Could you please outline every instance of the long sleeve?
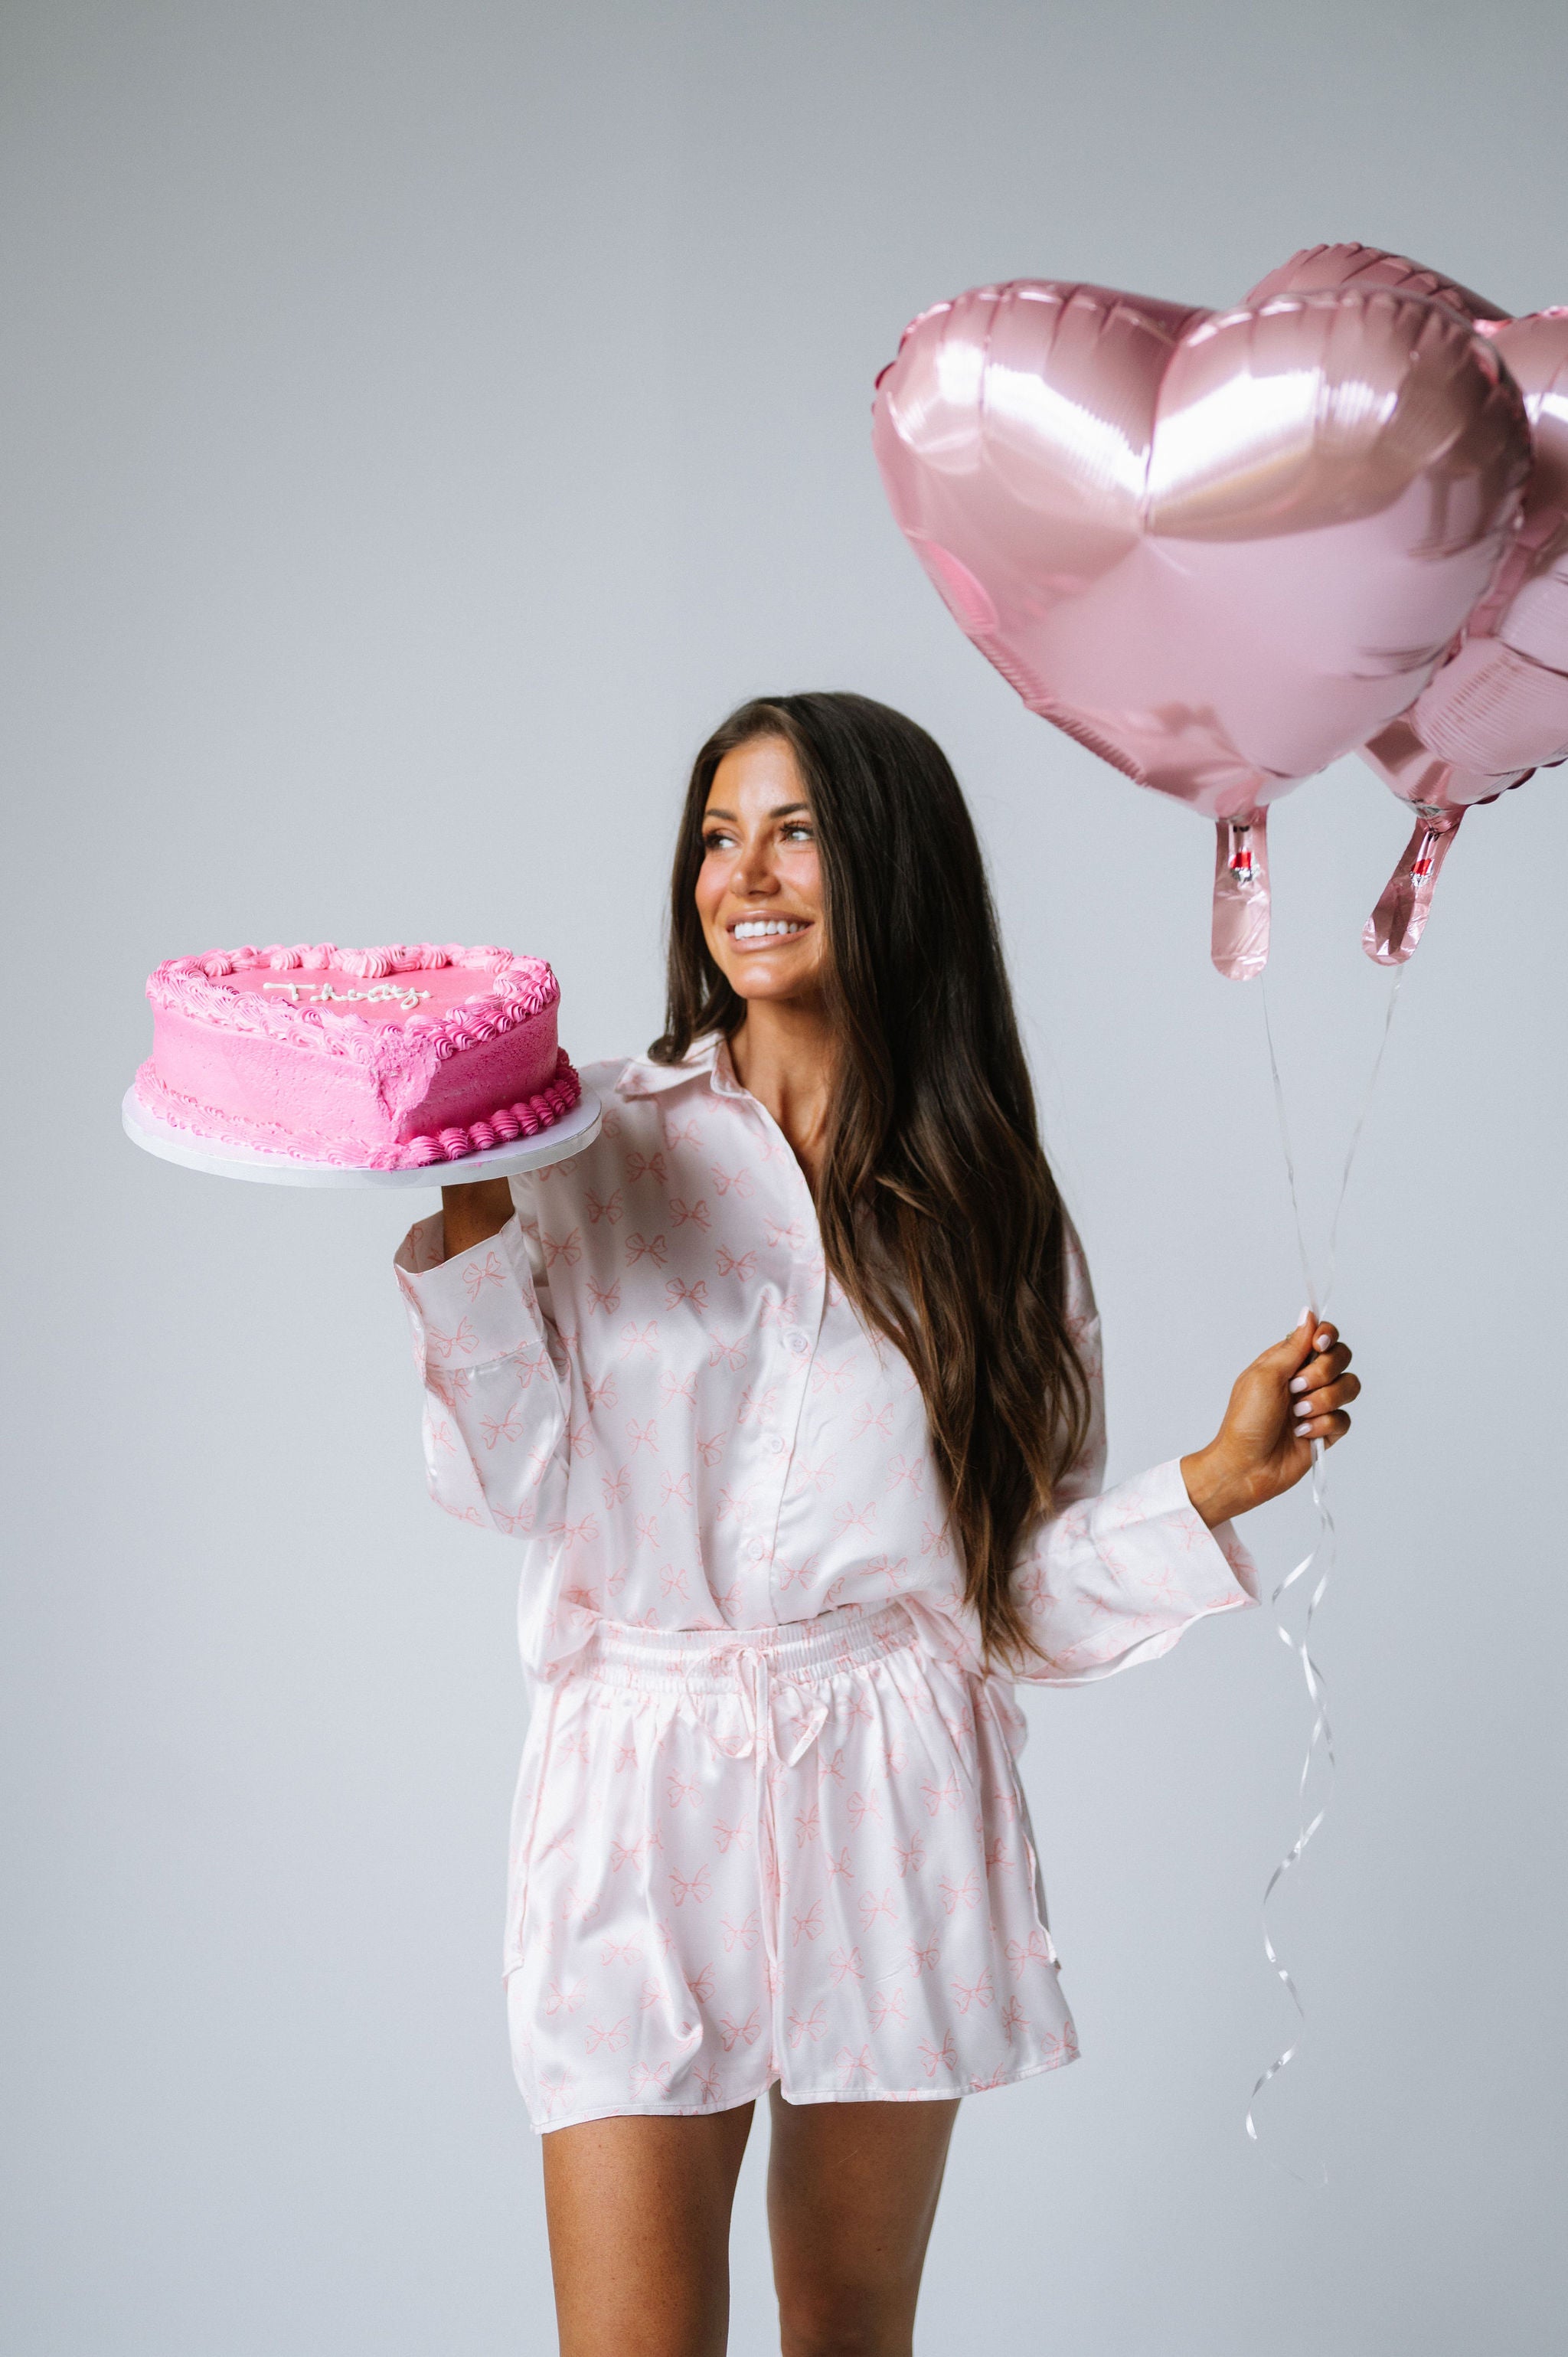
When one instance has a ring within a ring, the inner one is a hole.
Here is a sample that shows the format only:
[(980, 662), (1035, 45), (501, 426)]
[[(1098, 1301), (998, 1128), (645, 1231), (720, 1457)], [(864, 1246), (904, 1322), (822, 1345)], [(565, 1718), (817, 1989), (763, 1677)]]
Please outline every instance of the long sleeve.
[(1101, 1491), (1107, 1455), (1101, 1325), (1081, 1247), (1069, 1226), (1069, 1317), (1090, 1384), (1091, 1413), (1086, 1445), (1058, 1487), (1056, 1512), (1039, 1526), (1015, 1569), (1014, 1587), (1039, 1652), (1016, 1672), (1024, 1682), (1072, 1683), (1092, 1680), (1168, 1652), (1192, 1620), (1213, 1612), (1243, 1608), (1258, 1600), (1257, 1573), (1249, 1553), (1228, 1522), (1210, 1532), (1189, 1501), (1177, 1458)]
[(498, 1234), (467, 1253), (445, 1261), (441, 1216), (411, 1228), (393, 1262), (410, 1318), (415, 1361), (424, 1390), (424, 1442), (429, 1491), (437, 1503), (458, 1518), (510, 1534), (528, 1535), (542, 1526), (546, 1507), (559, 1514), (567, 1432), (564, 1371), (552, 1352), (553, 1331), (536, 1287), (527, 1236), (515, 1214)]

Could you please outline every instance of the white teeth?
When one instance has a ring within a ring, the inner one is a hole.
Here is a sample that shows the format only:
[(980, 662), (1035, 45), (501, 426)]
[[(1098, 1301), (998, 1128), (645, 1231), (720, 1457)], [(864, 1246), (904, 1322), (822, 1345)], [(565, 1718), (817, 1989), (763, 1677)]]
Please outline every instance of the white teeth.
[(736, 942), (754, 941), (770, 937), (788, 937), (798, 934), (806, 929), (802, 922), (790, 920), (741, 920), (733, 927), (733, 937)]

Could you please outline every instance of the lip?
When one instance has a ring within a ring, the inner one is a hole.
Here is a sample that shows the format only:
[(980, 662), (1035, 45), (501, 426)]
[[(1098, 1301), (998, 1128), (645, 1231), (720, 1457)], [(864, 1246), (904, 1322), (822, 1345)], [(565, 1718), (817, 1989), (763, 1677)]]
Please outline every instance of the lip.
[[(726, 920), (724, 928), (735, 953), (743, 955), (776, 951), (795, 945), (804, 940), (813, 926), (814, 920), (795, 912), (746, 912), (733, 920)], [(736, 939), (736, 928), (738, 923), (788, 921), (801, 928), (798, 932), (788, 936), (774, 935), (743, 941)]]

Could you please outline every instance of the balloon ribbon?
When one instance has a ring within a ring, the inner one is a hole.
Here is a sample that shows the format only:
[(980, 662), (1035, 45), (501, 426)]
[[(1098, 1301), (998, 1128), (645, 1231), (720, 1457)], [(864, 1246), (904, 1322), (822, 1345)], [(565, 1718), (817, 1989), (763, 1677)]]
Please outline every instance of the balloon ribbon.
[[(1314, 1544), (1270, 1596), (1279, 1637), (1300, 1662), (1313, 1721), (1298, 1783), (1298, 1832), (1270, 1877), (1262, 1901), (1262, 1941), (1266, 1960), (1288, 1994), (1299, 2021), (1295, 2035), (1254, 2082), (1245, 2117), (1246, 2135), (1255, 2145), (1259, 2140), (1252, 2110), (1260, 2094), (1294, 2059), (1304, 2039), (1307, 2014), (1292, 1974), (1281, 1959), (1270, 1931), (1269, 1906), (1277, 1887), (1299, 1862), (1325, 1819), (1337, 1767), (1324, 1676), (1311, 1651), (1314, 1622), (1327, 1588), (1337, 1556), (1337, 1531), (1327, 1501), (1324, 1443), (1315, 1439), (1311, 1445), (1310, 1490), (1319, 1529)], [(1319, 1294), (1306, 1243), (1284, 1093), (1269, 1010), (1266, 978), (1261, 992), (1273, 1093), (1299, 1254), (1314, 1327), (1326, 1312), (1337, 1272), (1338, 1232), (1351, 1173), (1382, 1067), (1405, 967), (1394, 967), (1381, 1035), (1348, 1147), (1329, 1226), (1325, 1282)], [(1298, 1638), (1284, 1624), (1278, 1609), (1285, 1594), (1319, 1565)], [(1306, 1791), (1320, 1747), (1328, 1774), (1321, 1803), (1308, 1818)], [(1327, 2183), (1327, 2169), (1323, 2164), (1319, 2184)]]

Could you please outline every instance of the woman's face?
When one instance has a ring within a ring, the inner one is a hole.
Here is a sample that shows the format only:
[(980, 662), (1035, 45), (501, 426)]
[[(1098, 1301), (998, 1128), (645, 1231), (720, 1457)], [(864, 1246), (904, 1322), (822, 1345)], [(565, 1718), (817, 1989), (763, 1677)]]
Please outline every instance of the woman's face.
[(709, 952), (737, 996), (748, 1000), (786, 1000), (813, 996), (821, 986), (825, 958), (821, 873), (815, 825), (792, 750), (782, 738), (766, 737), (749, 741), (720, 760), (712, 781), (703, 823), (704, 856), (696, 884), (696, 902)]

